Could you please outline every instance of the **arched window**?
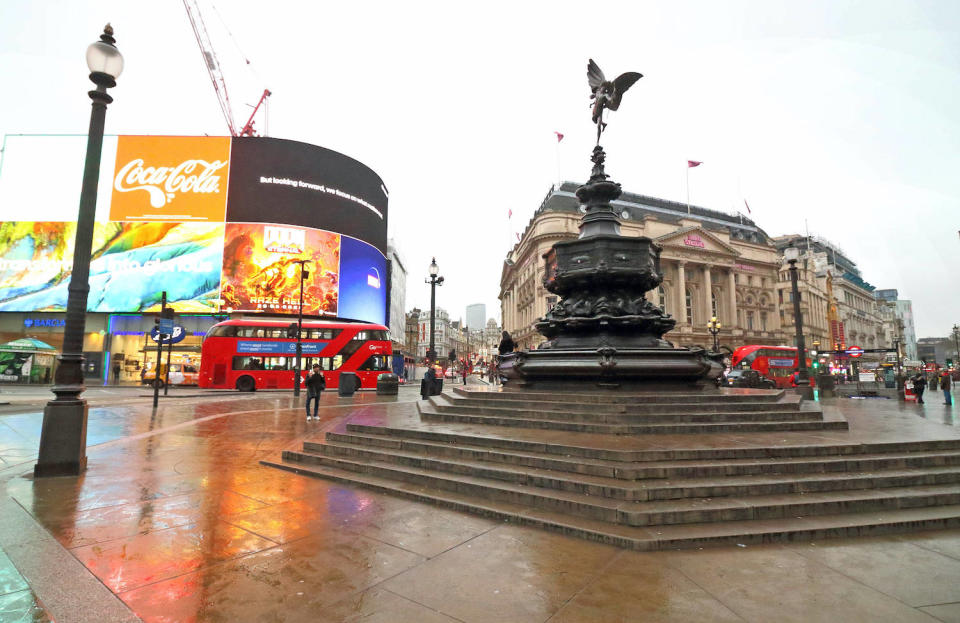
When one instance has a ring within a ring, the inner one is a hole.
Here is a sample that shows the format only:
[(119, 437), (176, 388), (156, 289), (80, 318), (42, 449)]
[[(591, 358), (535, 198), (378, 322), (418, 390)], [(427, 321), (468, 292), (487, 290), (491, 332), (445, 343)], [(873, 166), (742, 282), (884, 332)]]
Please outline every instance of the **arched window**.
[(686, 288), (685, 295), (685, 322), (692, 323), (693, 319), (693, 311), (692, 302), (693, 298), (690, 290)]
[(666, 302), (666, 296), (665, 291), (662, 285), (657, 288), (658, 303), (659, 309), (663, 312), (665, 312)]

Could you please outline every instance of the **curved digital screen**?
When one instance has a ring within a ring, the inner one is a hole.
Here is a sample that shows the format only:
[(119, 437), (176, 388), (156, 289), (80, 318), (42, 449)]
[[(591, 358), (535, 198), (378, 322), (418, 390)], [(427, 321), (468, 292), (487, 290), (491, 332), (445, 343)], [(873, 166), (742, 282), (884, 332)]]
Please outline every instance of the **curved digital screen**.
[[(383, 276), (386, 270), (387, 192), (379, 176), (363, 164), (336, 152), (299, 142), (268, 138), (122, 136), (104, 138), (90, 271), (89, 311), (108, 312), (156, 311), (164, 290), (170, 303), (178, 312), (251, 311), (297, 313), (300, 300), (300, 266), (305, 260), (304, 314), (336, 316), (384, 323), (386, 298)], [(71, 266), (86, 136), (6, 136), (0, 179), (0, 290), (0, 311), (65, 311)], [(76, 173), (77, 184), (49, 184), (49, 172)]]

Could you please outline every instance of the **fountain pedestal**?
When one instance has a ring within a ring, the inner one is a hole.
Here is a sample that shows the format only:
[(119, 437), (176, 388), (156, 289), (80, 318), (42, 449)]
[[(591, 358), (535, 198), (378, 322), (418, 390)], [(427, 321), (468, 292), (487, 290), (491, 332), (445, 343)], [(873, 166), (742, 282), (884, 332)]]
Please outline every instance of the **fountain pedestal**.
[(592, 155), (594, 167), (589, 181), (576, 192), (585, 209), (578, 239), (556, 243), (544, 257), (546, 264), (544, 287), (562, 298), (535, 326), (548, 339), (537, 350), (516, 352), (502, 357), (499, 367), (509, 386), (573, 389), (592, 387), (662, 390), (710, 387), (722, 372), (722, 355), (697, 348), (676, 348), (662, 336), (675, 327), (676, 321), (646, 299), (645, 293), (662, 283), (659, 246), (648, 237), (627, 237), (620, 234), (619, 222), (610, 203), (622, 193), (620, 185), (608, 179), (603, 167), (605, 155), (599, 144)]

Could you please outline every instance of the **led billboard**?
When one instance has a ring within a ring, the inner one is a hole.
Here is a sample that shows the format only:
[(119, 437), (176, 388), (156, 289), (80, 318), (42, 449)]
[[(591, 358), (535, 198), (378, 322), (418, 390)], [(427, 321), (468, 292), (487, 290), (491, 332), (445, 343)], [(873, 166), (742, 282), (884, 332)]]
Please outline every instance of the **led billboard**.
[[(304, 284), (304, 314), (335, 315), (383, 323), (386, 300), (380, 282), (385, 269), (387, 194), (380, 178), (366, 166), (336, 152), (298, 142), (264, 138), (122, 136), (105, 138), (99, 186), (90, 277), (89, 311), (114, 312), (151, 311), (159, 307), (160, 293), (166, 290), (170, 304), (179, 312), (210, 312), (222, 309), (296, 313), (299, 301), (299, 259), (309, 259), (311, 276)], [(65, 311), (72, 263), (79, 186), (47, 182), (50, 169), (81, 177), (86, 136), (6, 136), (0, 180), (0, 311)]]

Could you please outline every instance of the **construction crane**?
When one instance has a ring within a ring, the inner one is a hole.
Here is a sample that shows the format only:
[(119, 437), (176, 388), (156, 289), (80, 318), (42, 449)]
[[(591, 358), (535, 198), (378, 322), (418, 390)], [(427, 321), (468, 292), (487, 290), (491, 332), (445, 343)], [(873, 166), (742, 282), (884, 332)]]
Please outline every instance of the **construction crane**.
[(271, 96), (271, 92), (265, 89), (246, 124), (238, 131), (235, 122), (224, 76), (215, 52), (196, 0), (183, 0), (184, 5), (209, 75), (218, 99), (221, 110), (229, 128), (231, 136), (257, 136), (254, 126), (254, 117), (262, 104)]

